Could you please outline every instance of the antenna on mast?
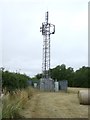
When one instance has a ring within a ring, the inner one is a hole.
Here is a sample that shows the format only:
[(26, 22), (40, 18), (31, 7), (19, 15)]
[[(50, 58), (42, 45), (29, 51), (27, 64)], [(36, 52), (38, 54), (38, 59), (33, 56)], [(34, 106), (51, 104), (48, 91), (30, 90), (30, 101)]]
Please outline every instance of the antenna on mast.
[(45, 22), (42, 23), (42, 27), (40, 27), (40, 32), (42, 32), (43, 38), (43, 53), (42, 68), (42, 77), (47, 79), (50, 78), (50, 35), (55, 33), (55, 25), (54, 25), (50, 23), (48, 23), (48, 19), (49, 15), (48, 10), (45, 14)]

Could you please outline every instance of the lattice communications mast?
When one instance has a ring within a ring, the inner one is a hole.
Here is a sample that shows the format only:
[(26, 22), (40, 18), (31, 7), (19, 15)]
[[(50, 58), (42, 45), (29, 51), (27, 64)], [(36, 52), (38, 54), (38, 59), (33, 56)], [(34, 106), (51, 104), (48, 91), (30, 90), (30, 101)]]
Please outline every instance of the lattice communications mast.
[(40, 27), (40, 32), (42, 32), (43, 38), (43, 53), (42, 68), (42, 78), (48, 79), (49, 77), (50, 79), (50, 35), (55, 33), (55, 25), (54, 25), (50, 23), (48, 23), (48, 15), (49, 17), (48, 12), (46, 12), (45, 15), (45, 22), (42, 23), (42, 27)]

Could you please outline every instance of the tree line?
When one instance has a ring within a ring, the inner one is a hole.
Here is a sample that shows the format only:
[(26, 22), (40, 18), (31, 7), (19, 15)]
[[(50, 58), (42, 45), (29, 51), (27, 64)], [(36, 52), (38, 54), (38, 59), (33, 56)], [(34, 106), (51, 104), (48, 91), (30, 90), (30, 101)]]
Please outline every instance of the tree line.
[(13, 72), (10, 72), (6, 70), (7, 71), (2, 70), (2, 89), (10, 92), (15, 91), (17, 89), (22, 89), (28, 87), (28, 82), (27, 82), (30, 78), (30, 77), (24, 74), (17, 73)]
[[(89, 85), (90, 79), (90, 67), (86, 67), (84, 66), (75, 71), (74, 70), (72, 67), (68, 67), (68, 69), (65, 64), (61, 64), (63, 65), (59, 65), (54, 68), (50, 69), (51, 78), (54, 80), (60, 81), (61, 80), (67, 80), (68, 82), (68, 86), (71, 87), (81, 87), (90, 88), (90, 83)], [(40, 80), (42, 78), (42, 74), (38, 74), (34, 76), (36, 77), (31, 78), (25, 74), (23, 74), (12, 72), (6, 70), (6, 71), (3, 69), (1, 69), (2, 75), (2, 88), (5, 89), (10, 92), (11, 91), (15, 90), (16, 89), (22, 89), (28, 87), (29, 83), (28, 85), (28, 80), (32, 80), (34, 82), (35, 80), (35, 82)]]
[[(58, 81), (63, 80), (68, 80), (68, 86), (71, 87), (83, 87), (88, 88), (89, 87), (90, 89), (90, 83), (89, 85), (90, 79), (90, 67), (88, 67), (82, 66), (84, 67), (77, 69), (79, 70), (73, 71), (75, 70), (71, 67), (66, 68), (66, 65), (64, 64), (60, 65), (59, 65), (54, 68), (50, 69), (51, 78)], [(40, 79), (42, 76), (42, 74), (37, 74), (36, 77), (38, 79)]]

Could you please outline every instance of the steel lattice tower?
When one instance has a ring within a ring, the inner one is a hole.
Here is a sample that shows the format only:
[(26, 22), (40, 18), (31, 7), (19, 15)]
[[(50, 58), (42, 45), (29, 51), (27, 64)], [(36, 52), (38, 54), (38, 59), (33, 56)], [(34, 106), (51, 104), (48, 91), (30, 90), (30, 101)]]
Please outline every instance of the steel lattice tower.
[(45, 22), (42, 23), (42, 27), (40, 27), (40, 32), (42, 32), (43, 38), (43, 57), (42, 60), (43, 58), (42, 63), (42, 78), (49, 79), (50, 77), (50, 35), (55, 33), (55, 25), (54, 25), (50, 23), (48, 23), (48, 12), (46, 12), (45, 15)]

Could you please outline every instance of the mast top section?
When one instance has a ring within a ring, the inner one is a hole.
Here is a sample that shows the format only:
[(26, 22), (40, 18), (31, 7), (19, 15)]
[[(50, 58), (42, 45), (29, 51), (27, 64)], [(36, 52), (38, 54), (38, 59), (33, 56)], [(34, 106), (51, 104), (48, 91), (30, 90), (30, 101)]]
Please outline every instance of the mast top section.
[(48, 10), (45, 15), (45, 20), (47, 24), (48, 22)]

